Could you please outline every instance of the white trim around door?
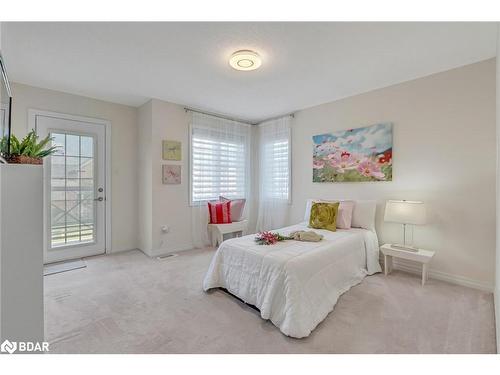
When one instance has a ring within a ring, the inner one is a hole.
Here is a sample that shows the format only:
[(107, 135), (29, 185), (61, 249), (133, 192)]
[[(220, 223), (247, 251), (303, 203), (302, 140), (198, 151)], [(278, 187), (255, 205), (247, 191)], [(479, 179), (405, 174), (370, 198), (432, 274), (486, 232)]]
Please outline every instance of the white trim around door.
[[(105, 139), (105, 152), (104, 156), (105, 174), (105, 189), (104, 194), (106, 198), (104, 202), (105, 206), (105, 253), (108, 254), (111, 252), (112, 240), (111, 234), (112, 222), (112, 209), (111, 162), (111, 122), (107, 120), (96, 118), (68, 114), (42, 110), (34, 109), (28, 109), (28, 118), (27, 131), (31, 131), (32, 129), (36, 129), (36, 117), (38, 116), (51, 117), (56, 119), (71, 120), (83, 123), (87, 122), (87, 123), (95, 125), (100, 125), (104, 127)], [(47, 244), (46, 238), (44, 238), (44, 249)], [(45, 214), (43, 220), (47, 220)], [(44, 233), (44, 237), (48, 234)]]

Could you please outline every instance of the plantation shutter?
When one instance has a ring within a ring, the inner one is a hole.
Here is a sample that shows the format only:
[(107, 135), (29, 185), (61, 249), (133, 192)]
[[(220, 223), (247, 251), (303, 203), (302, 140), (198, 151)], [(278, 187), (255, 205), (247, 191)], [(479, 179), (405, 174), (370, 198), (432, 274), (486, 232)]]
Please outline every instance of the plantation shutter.
[(264, 182), (266, 191), (265, 195), (270, 198), (284, 200), (288, 201), (290, 196), (289, 192), (290, 184), (290, 172), (289, 133), (282, 134), (283, 138), (266, 142), (264, 146), (264, 155), (262, 156), (265, 161), (262, 166), (264, 169), (263, 173), (264, 177)]
[(249, 152), (250, 130), (249, 125), (205, 115), (194, 113), (191, 127), (191, 203), (218, 199), (220, 195), (231, 199), (240, 198), (247, 198), (248, 191), (247, 187), (248, 181), (247, 177), (249, 169)]

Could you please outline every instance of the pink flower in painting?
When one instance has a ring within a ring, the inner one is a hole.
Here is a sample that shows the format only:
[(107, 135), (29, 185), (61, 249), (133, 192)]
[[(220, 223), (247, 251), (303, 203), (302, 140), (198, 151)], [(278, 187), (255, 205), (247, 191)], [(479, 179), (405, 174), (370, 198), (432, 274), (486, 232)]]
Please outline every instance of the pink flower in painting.
[(323, 160), (318, 159), (314, 159), (313, 162), (313, 169), (322, 169), (324, 167), (325, 163)]
[(357, 163), (357, 158), (352, 154), (346, 151), (338, 152), (337, 153), (328, 155), (329, 162), (332, 167), (339, 173), (344, 173), (346, 170), (355, 168)]
[(362, 159), (362, 155), (358, 155), (345, 151), (344, 150), (341, 154), (340, 158), (340, 162), (347, 167), (348, 166), (352, 166), (356, 165), (360, 163)]
[(357, 166), (366, 158), (363, 155), (359, 154), (352, 154), (352, 156), (353, 164)]
[(381, 172), (381, 169), (378, 163), (373, 162), (369, 160), (365, 160), (358, 164), (357, 170), (364, 176), (369, 177), (373, 177), (377, 179), (381, 180), (385, 178), (385, 176), (383, 172)]

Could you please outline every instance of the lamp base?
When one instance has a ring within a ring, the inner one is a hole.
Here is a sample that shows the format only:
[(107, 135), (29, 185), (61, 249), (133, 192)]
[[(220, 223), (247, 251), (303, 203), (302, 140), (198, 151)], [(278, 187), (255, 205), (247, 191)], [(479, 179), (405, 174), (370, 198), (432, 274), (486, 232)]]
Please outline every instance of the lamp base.
[(391, 248), (393, 248), (399, 250), (407, 251), (412, 252), (418, 252), (419, 250), (419, 249), (413, 246), (398, 244), (391, 244)]

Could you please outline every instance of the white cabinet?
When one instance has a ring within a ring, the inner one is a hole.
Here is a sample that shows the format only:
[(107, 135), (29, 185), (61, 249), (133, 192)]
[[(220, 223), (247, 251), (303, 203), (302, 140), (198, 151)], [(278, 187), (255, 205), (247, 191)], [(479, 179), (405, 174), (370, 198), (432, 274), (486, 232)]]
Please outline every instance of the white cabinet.
[(44, 334), (43, 281), (43, 168), (39, 165), (10, 165), (0, 164), (0, 331), (1, 343), (6, 339), (13, 341), (43, 341)]

